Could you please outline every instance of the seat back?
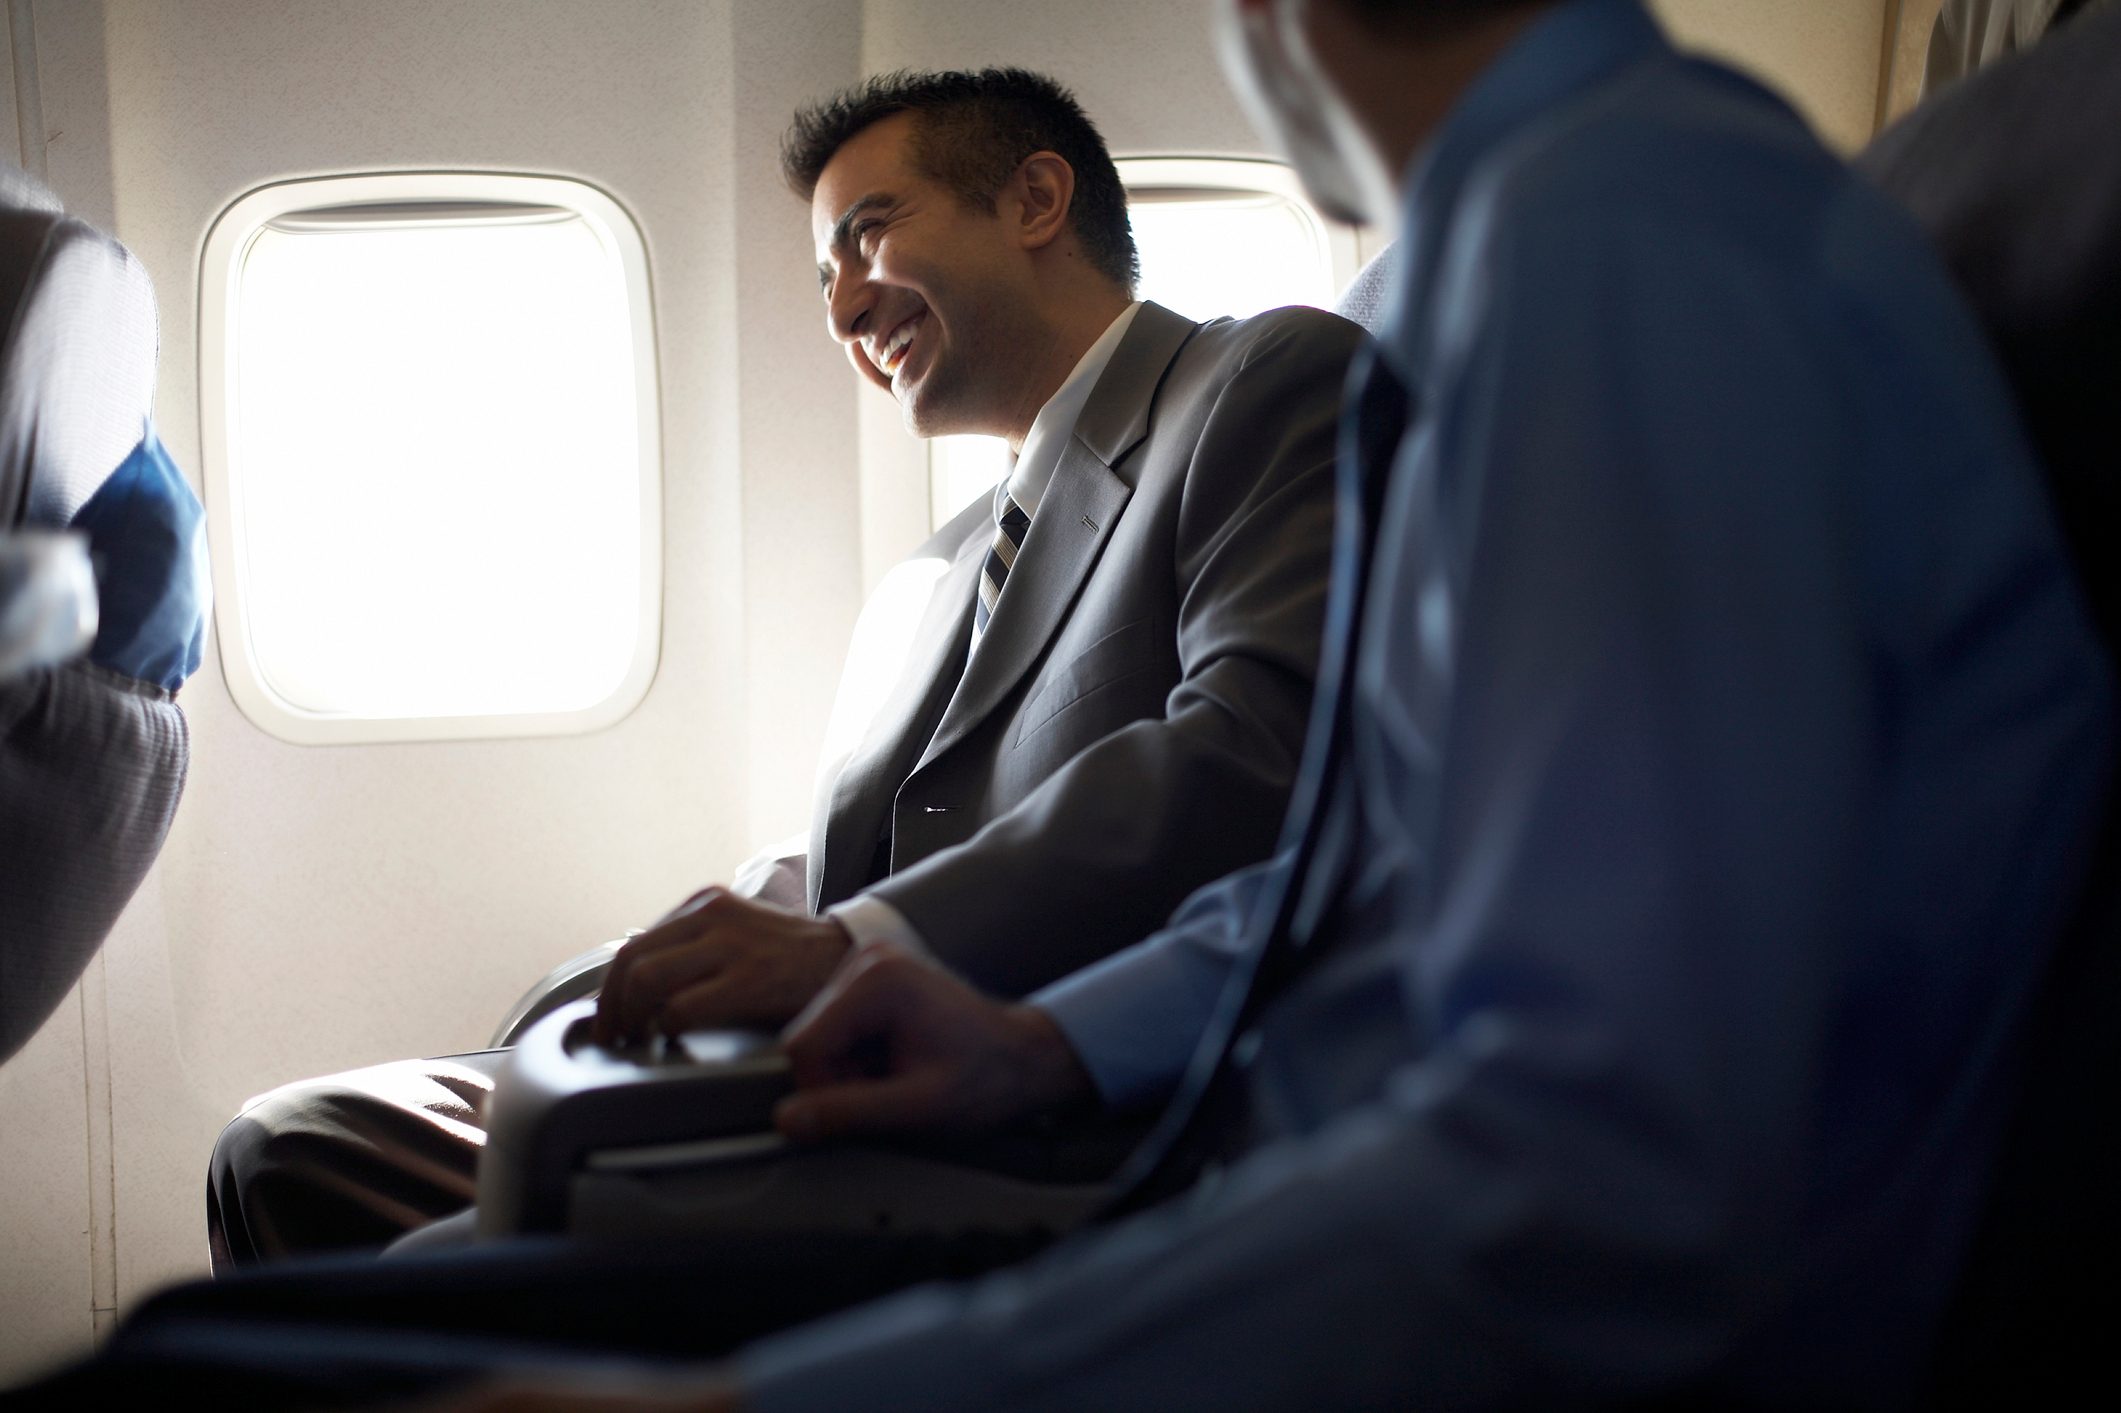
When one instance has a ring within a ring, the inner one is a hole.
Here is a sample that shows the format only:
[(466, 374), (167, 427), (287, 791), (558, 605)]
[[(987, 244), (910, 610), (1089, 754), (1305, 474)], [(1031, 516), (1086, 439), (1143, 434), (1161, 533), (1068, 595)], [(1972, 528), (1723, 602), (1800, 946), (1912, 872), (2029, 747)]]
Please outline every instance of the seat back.
[(64, 528), (140, 439), (155, 388), (157, 330), (153, 290), (145, 271), (122, 245), (62, 211), (56, 199), (18, 169), (0, 166), (0, 327), (7, 331), (0, 353), (0, 528)]
[[(1857, 164), (1926, 227), (1993, 341), (2049, 478), (2053, 502), (2106, 646), (2121, 658), (2121, 564), (2106, 553), (2121, 532), (2121, 181), (2121, 6), (2084, 14), (2034, 48), (1945, 89), (1875, 141)], [(2104, 1346), (2103, 1292), (2121, 1255), (2121, 1107), (2113, 1088), (2121, 1063), (2121, 813), (2111, 792), (2085, 890), (2033, 1015), (2024, 1091), (1991, 1182), (1989, 1204), (1946, 1325), (1930, 1397), (1940, 1407), (2055, 1406)]]
[[(185, 725), (169, 690), (79, 661), (25, 671), (0, 683), (0, 1062), (26, 1042), (72, 986), (152, 863), (173, 815), (188, 756)], [(151, 286), (140, 264), (117, 242), (67, 214), (51, 194), (22, 172), (0, 163), (0, 535), (66, 529), (143, 439), (155, 380), (156, 320)]]
[(1395, 242), (1382, 249), (1364, 265), (1337, 300), (1333, 312), (1361, 326), (1374, 336), (1380, 333), (1389, 308), (1389, 297), (1397, 282), (1399, 245)]

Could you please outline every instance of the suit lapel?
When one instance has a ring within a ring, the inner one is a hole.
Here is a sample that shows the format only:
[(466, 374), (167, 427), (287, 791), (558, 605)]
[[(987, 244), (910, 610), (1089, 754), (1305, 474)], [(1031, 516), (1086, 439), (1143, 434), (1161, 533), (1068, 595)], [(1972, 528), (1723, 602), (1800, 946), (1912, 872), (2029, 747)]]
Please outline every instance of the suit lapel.
[(892, 693), (832, 786), (828, 807), (814, 820), (806, 882), (813, 911), (848, 896), (871, 880), (866, 877), (899, 785), (905, 780), (958, 681), (969, 649), (974, 586), (987, 537), (975, 533), (959, 548), (951, 566), (936, 582), (904, 669)]
[(985, 635), (919, 764), (925, 766), (964, 739), (1003, 701), (1039, 658), (1063, 622), (1131, 496), (1133, 482), (1114, 469), (1146, 435), (1151, 408), (1168, 367), (1198, 326), (1152, 302), (1143, 304), (1083, 408), (1029, 529)]

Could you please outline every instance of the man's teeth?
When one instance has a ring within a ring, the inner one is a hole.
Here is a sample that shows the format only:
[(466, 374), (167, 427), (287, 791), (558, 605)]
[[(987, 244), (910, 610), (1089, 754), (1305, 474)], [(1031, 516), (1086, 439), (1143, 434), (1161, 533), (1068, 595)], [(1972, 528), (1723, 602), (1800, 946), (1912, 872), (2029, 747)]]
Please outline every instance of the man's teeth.
[(893, 332), (884, 349), (883, 360), (886, 373), (895, 372), (923, 320), (916, 318), (906, 322)]

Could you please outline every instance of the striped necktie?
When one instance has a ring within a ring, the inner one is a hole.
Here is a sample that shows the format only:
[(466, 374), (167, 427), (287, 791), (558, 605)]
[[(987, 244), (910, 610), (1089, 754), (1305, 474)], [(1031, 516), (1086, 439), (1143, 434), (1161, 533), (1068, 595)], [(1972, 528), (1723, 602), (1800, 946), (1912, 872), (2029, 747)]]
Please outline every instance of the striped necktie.
[(983, 637), (1028, 529), (1030, 518), (1003, 486), (997, 489), (995, 505), (996, 531), (982, 566), (974, 615), (974, 646)]

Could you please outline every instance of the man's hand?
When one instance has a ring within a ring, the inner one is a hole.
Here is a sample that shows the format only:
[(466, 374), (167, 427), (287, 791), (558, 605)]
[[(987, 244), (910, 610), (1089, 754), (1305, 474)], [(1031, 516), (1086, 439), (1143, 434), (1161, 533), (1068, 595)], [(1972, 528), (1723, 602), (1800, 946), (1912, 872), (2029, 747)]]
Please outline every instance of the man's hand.
[(860, 948), (783, 1037), (800, 1091), (782, 1101), (775, 1118), (780, 1131), (800, 1142), (849, 1135), (985, 1127), (1095, 1095), (1093, 1085), (1059, 1026), (1035, 1007), (992, 1001), (940, 967), (885, 943), (869, 943)]
[(595, 1031), (601, 1044), (710, 1026), (778, 1027), (799, 1013), (849, 952), (850, 939), (837, 922), (739, 896), (712, 886), (693, 897), (650, 930), (630, 940), (617, 952), (600, 994)]
[(392, 1413), (737, 1413), (742, 1406), (732, 1385), (711, 1376), (691, 1379), (658, 1375), (623, 1381), (611, 1376), (591, 1377), (561, 1373), (533, 1382), (521, 1376), (500, 1379), (413, 1404), (392, 1405)]

